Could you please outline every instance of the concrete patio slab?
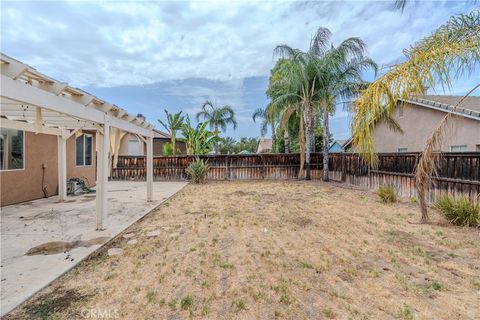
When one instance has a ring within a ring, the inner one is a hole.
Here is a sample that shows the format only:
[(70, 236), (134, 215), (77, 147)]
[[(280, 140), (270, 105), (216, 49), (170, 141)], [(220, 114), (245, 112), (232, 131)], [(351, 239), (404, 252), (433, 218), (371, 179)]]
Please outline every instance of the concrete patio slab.
[[(184, 182), (154, 182), (154, 198), (152, 202), (146, 202), (146, 182), (137, 182), (113, 181), (108, 183), (108, 215), (104, 224), (106, 229), (102, 231), (95, 231), (95, 195), (70, 196), (66, 202), (58, 202), (56, 197), (47, 198), (1, 208), (1, 297), (0, 314), (3, 316), (36, 292), (76, 265), (91, 253), (149, 212), (165, 200), (183, 188), (188, 183)], [(28, 251), (36, 247), (33, 251), (37, 251), (36, 255), (25, 255)], [(50, 250), (50, 254), (44, 253)]]

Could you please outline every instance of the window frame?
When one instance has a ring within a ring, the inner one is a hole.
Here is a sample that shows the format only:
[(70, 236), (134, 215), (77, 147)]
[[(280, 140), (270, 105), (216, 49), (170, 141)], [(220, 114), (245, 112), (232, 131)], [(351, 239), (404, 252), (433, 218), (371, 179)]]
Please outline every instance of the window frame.
[[(80, 138), (80, 137), (76, 137), (74, 142), (75, 144), (75, 166), (78, 167), (89, 167), (93, 166), (94, 162), (94, 158), (93, 157), (94, 153), (93, 148), (94, 141), (93, 138), (93, 134), (85, 133), (82, 134), (83, 140), (83, 165), (78, 165), (77, 162), (77, 139)], [(86, 156), (85, 139), (86, 136), (91, 137), (92, 141), (91, 152), (91, 164), (87, 165), (85, 163)]]
[(397, 148), (397, 152), (400, 153), (407, 153), (408, 152), (408, 148)]
[[(11, 130), (21, 131), (23, 132), (22, 139), (23, 148), (22, 149), (22, 163), (23, 167), (18, 169), (4, 169), (0, 168), (0, 172), (15, 171), (23, 171), (25, 170), (26, 160), (25, 154), (26, 152), (26, 148), (25, 140), (26, 132), (25, 130), (13, 129), (6, 128), (4, 129)], [(8, 144), (8, 141), (7, 142)]]
[[(450, 152), (468, 152), (468, 146), (464, 144), (460, 145), (451, 145), (450, 148)], [(456, 147), (458, 148), (465, 147), (465, 150), (456, 151), (452, 150), (454, 148)]]
[[(141, 149), (141, 142), (138, 138), (136, 139), (131, 138), (133, 139), (127, 139), (127, 152), (128, 156), (142, 156)], [(137, 153), (135, 154), (130, 154), (129, 150), (130, 144), (130, 142), (136, 142), (138, 147), (137, 149)]]

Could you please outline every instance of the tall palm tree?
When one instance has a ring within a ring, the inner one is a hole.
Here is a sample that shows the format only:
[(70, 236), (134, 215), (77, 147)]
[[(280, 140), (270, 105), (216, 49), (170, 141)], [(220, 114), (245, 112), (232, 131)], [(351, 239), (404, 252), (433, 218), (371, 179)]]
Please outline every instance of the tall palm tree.
[(261, 137), (265, 135), (267, 131), (267, 128), (270, 124), (270, 128), (272, 132), (272, 143), (273, 149), (275, 146), (275, 142), (276, 138), (275, 131), (275, 125), (276, 119), (275, 111), (272, 105), (270, 104), (263, 108), (259, 108), (254, 111), (252, 115), (252, 118), (255, 123), (257, 119), (261, 119), (261, 131), (260, 129)]
[[(355, 149), (375, 166), (378, 161), (373, 142), (374, 126), (392, 115), (397, 106), (403, 109), (403, 105), (398, 106), (398, 102), (423, 93), (426, 87), (435, 87), (439, 82), (443, 88), (450, 88), (452, 80), (457, 77), (472, 74), (480, 62), (480, 10), (473, 10), (472, 12), (451, 17), (447, 22), (430, 35), (413, 45), (406, 53), (406, 61), (395, 65), (368, 86), (354, 103), (354, 117), (352, 122), (353, 142)], [(429, 222), (425, 197), (436, 167), (434, 152), (441, 143), (442, 137), (446, 136), (449, 120), (454, 115), (449, 112), (428, 138), (416, 169), (416, 183), (422, 215), (421, 222)]]
[[(198, 122), (202, 118), (209, 122), (210, 128), (214, 130), (214, 132), (219, 132), (219, 129), (224, 132), (227, 128), (228, 125), (232, 125), (235, 131), (237, 127), (237, 122), (235, 118), (235, 114), (232, 107), (228, 105), (221, 107), (215, 107), (212, 102), (207, 100), (202, 106), (202, 111), (198, 112), (196, 116)], [(215, 144), (215, 153), (218, 153), (218, 141)]]
[(171, 144), (173, 149), (173, 153), (175, 156), (176, 152), (176, 132), (181, 129), (184, 122), (184, 116), (182, 115), (182, 111), (175, 113), (174, 114), (170, 113), (165, 109), (164, 111), (166, 115), (167, 122), (166, 123), (164, 122), (160, 119), (158, 119), (159, 122), (171, 136)]
[[(272, 101), (267, 107), (268, 111), (268, 114), (273, 121), (277, 121), (281, 120), (282, 115), (285, 109), (288, 109), (292, 103), (292, 98), (288, 99), (277, 99), (288, 91), (288, 68), (290, 68), (291, 62), (287, 59), (279, 59), (271, 71), (271, 75), (269, 79), (269, 85), (266, 94)], [(290, 153), (290, 138), (288, 122), (289, 117), (284, 124), (279, 127), (284, 131), (284, 139), (285, 153)], [(272, 124), (272, 132), (276, 126)], [(272, 140), (275, 140), (276, 136), (272, 136)], [(303, 170), (300, 170), (300, 173), (303, 174)], [(302, 160), (304, 155), (301, 154)], [(302, 162), (302, 169), (303, 169), (303, 160)]]
[(305, 153), (306, 179), (310, 180), (310, 154), (313, 149), (315, 136), (315, 110), (319, 109), (323, 110), (324, 132), (323, 138), (324, 142), (324, 180), (328, 182), (328, 121), (329, 111), (333, 111), (337, 98), (348, 98), (357, 93), (360, 86), (364, 82), (361, 77), (362, 71), (370, 67), (376, 69), (376, 64), (370, 59), (365, 56), (365, 44), (358, 38), (349, 38), (343, 41), (337, 48), (330, 43), (331, 32), (326, 28), (319, 28), (312, 39), (308, 51), (304, 52), (286, 45), (280, 45), (275, 48), (275, 53), (283, 58), (287, 58), (291, 63), (288, 76), (288, 92), (276, 99), (284, 102), (289, 101), (292, 108), (299, 108), (291, 105), (292, 99), (297, 100), (300, 105), (305, 129)]
[(328, 44), (331, 34), (329, 30), (325, 28), (320, 28), (317, 32), (317, 34), (313, 41), (315, 45), (312, 46), (312, 54), (318, 59), (317, 68), (317, 94), (318, 104), (323, 114), (323, 180), (328, 182), (329, 178), (328, 174), (329, 126), (329, 113), (334, 112), (338, 100), (345, 101), (349, 100), (357, 96), (361, 90), (366, 88), (366, 81), (362, 79), (362, 74), (366, 69), (371, 69), (376, 73), (378, 68), (373, 60), (365, 56), (366, 50), (366, 44), (360, 39), (355, 37), (344, 40), (336, 47), (331, 43), (328, 50), (323, 50), (325, 45), (320, 46), (315, 44), (319, 42)]
[(291, 62), (288, 71), (287, 82), (288, 80), (288, 89), (286, 93), (281, 95), (274, 100), (275, 104), (281, 104), (285, 105), (293, 99), (296, 99), (301, 107), (301, 111), (305, 128), (305, 142), (306, 146), (305, 159), (305, 179), (311, 180), (310, 169), (310, 158), (312, 143), (312, 138), (314, 135), (313, 119), (314, 115), (314, 103), (317, 91), (315, 86), (317, 81), (316, 68), (317, 59), (309, 52), (303, 52), (297, 49), (294, 49), (286, 45), (280, 45), (275, 48), (274, 53), (282, 58), (287, 59)]

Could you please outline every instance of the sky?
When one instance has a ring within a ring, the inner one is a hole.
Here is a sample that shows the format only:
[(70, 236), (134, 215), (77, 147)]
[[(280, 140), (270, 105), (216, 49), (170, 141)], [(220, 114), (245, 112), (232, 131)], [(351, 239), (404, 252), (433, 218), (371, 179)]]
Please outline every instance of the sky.
[[(359, 37), (366, 42), (369, 56), (381, 66), (387, 66), (404, 60), (402, 51), (429, 34), (455, 14), (467, 13), (479, 6), (473, 1), (440, 1), (415, 1), (402, 12), (394, 8), (392, 1), (140, 1), (133, 2), (96, 1), (72, 1), (66, 2), (42, 1), (1, 1), (1, 51), (56, 79), (87, 91), (134, 114), (143, 113), (149, 122), (162, 129), (157, 119), (165, 119), (164, 108), (174, 113), (181, 110), (192, 117), (200, 110), (203, 102), (210, 99), (217, 106), (230, 105), (235, 109), (238, 125), (238, 130), (228, 129), (225, 135), (236, 137), (256, 137), (260, 135), (260, 126), (252, 121), (251, 115), (255, 109), (266, 106), (269, 101), (265, 94), (271, 69), (275, 63), (273, 49), (281, 43), (303, 50), (307, 49), (312, 36), (318, 27), (328, 27), (333, 34), (331, 43), (336, 44), (349, 37)], [(340, 107), (331, 121), (331, 131), (335, 139), (347, 139), (350, 134), (348, 112)], [(456, 80), (448, 94), (464, 94), (480, 81), (480, 71), (472, 76)]]

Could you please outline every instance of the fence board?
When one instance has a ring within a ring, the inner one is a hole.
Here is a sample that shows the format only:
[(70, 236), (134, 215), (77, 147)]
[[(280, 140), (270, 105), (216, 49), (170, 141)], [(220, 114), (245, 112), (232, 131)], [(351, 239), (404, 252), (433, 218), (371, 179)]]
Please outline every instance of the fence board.
[[(329, 157), (329, 177), (333, 180), (375, 190), (382, 184), (390, 184), (396, 186), (401, 197), (416, 197), (414, 172), (420, 156), (420, 153), (391, 153), (379, 154), (378, 164), (376, 168), (372, 168), (366, 161), (357, 154), (351, 153), (331, 153)], [(197, 157), (206, 161), (209, 165), (208, 180), (264, 180), (295, 179), (299, 176), (300, 154), (254, 154), (252, 155), (202, 155)], [(480, 151), (470, 153), (446, 153), (438, 154), (438, 170), (428, 194), (429, 203), (446, 193), (457, 195), (462, 194), (472, 199), (478, 199), (480, 192)], [(187, 180), (186, 168), (196, 157), (192, 156), (176, 156), (172, 157), (154, 157), (154, 180)], [(116, 168), (112, 170), (111, 179), (116, 180), (146, 180), (145, 168), (146, 164), (145, 156), (119, 156)], [(311, 157), (311, 173), (312, 179), (322, 179), (323, 157), (321, 153), (313, 153)]]

